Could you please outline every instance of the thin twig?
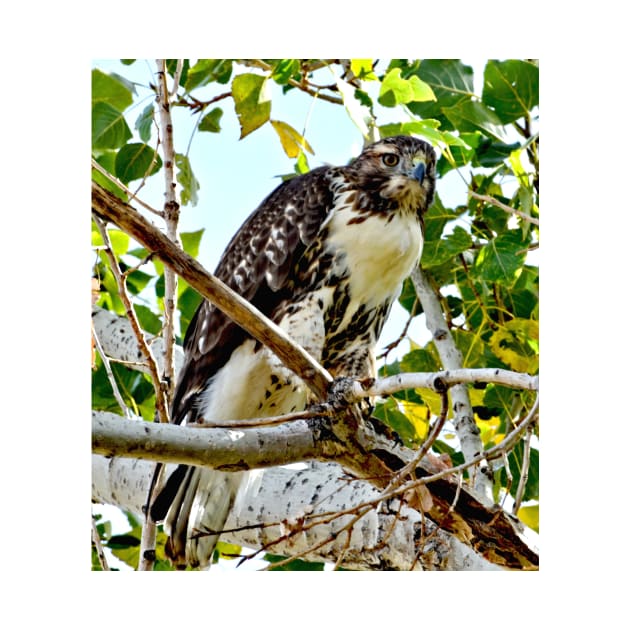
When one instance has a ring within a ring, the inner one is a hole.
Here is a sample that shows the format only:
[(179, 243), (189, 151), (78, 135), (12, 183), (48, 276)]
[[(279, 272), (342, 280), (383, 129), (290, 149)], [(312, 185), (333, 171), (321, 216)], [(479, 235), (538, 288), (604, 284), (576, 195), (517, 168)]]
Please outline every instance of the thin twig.
[(480, 194), (474, 191), (470, 190), (468, 192), (470, 196), (481, 201), (488, 203), (510, 214), (516, 215), (525, 220), (539, 227), (539, 221), (538, 219), (513, 208), (501, 202), (492, 196)]
[(104, 552), (96, 524), (94, 517), (92, 517), (92, 540), (97, 552), (98, 559), (100, 564), (103, 571), (108, 571), (110, 570), (107, 559)]
[[(336, 104), (343, 105), (343, 99), (321, 92), (319, 87), (313, 88), (304, 78), (303, 82), (299, 82), (293, 79), (288, 79), (288, 84), (314, 97)], [(267, 72), (271, 72), (273, 69), (269, 64), (259, 59), (251, 59), (249, 60), (239, 60), (243, 65), (257, 67)], [(307, 71), (312, 71), (312, 69), (308, 67)], [(325, 64), (318, 67), (324, 67)]]
[(527, 483), (530, 463), (531, 444), (531, 440), (533, 433), (533, 425), (529, 425), (527, 428), (527, 433), (524, 442), (524, 449), (521, 474), (517, 489), (512, 513), (516, 515), (521, 506), (525, 489)]
[[(164, 158), (165, 197), (164, 214), (167, 236), (173, 243), (178, 244), (178, 233), (179, 204), (176, 197), (176, 182), (174, 173), (175, 155), (173, 137), (173, 126), (170, 111), (169, 91), (167, 84), (166, 59), (160, 59), (156, 61), (158, 68), (158, 82), (157, 89), (158, 111), (160, 123)], [(167, 385), (167, 397), (170, 402), (175, 384), (174, 352), (175, 336), (175, 314), (178, 278), (174, 271), (167, 267), (164, 271), (165, 284), (164, 307), (164, 324), (163, 337), (165, 345), (164, 368), (164, 379)]]
[(414, 302), (408, 318), (403, 329), (398, 338), (386, 345), (381, 353), (376, 359), (386, 359), (388, 355), (393, 349), (397, 347), (406, 336), (412, 322), (416, 315), (417, 307), (419, 305), (419, 301), (417, 297), (414, 300)]
[(137, 197), (135, 193), (131, 190), (117, 178), (105, 169), (92, 157), (91, 166), (110, 181), (120, 188), (129, 195), (129, 201), (135, 201), (147, 210), (156, 215), (162, 217), (164, 216), (163, 212), (155, 209)]
[(440, 415), (435, 423), (422, 446), (412, 459), (402, 468), (396, 473), (384, 491), (387, 492), (393, 488), (397, 487), (408, 475), (412, 474), (415, 469), (430, 450), (433, 444), (438, 437), (446, 421), (448, 413), (448, 392), (441, 392), (442, 405)]
[(124, 416), (129, 419), (133, 416), (131, 412), (125, 403), (120, 392), (112, 370), (110, 362), (103, 349), (97, 334), (92, 326), (93, 339), (97, 350), (101, 358), (107, 376), (113, 391), (114, 396), (122, 411)]
[(506, 475), (506, 485), (504, 490), (504, 494), (503, 498), (501, 502), (501, 508), (503, 509), (506, 500), (510, 493), (513, 481), (513, 476), (511, 470), (509, 466), (509, 460), (507, 452), (504, 452), (502, 456), (505, 471)]
[(94, 221), (101, 235), (112, 272), (117, 282), (120, 297), (138, 344), (139, 349), (145, 359), (156, 394), (156, 411), (161, 422), (169, 422), (167, 403), (158, 373), (157, 363), (150, 348), (147, 343), (133, 307), (126, 286), (126, 280), (119, 266), (113, 251), (107, 230), (103, 222), (97, 215), (93, 214)]
[(175, 72), (173, 76), (173, 85), (171, 91), (169, 92), (169, 96), (172, 97), (176, 94), (179, 87), (180, 80), (183, 67), (183, 59), (178, 59), (176, 64), (176, 68)]
[(251, 428), (277, 425), (300, 420), (319, 418), (323, 416), (331, 415), (331, 411), (323, 408), (316, 411), (306, 410), (299, 412), (294, 412), (278, 416), (274, 416), (258, 418), (228, 421), (212, 421), (210, 422), (204, 421), (192, 423), (187, 426), (194, 428), (226, 428), (230, 429)]

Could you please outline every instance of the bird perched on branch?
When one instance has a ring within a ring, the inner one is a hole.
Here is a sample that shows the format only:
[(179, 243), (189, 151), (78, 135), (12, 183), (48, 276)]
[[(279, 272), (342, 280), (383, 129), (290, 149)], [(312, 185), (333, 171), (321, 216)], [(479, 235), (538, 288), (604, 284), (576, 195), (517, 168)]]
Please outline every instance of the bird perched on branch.
[[(376, 376), (374, 350), (385, 321), (405, 279), (419, 261), (423, 243), (423, 216), (434, 198), (436, 153), (428, 143), (412, 137), (396, 136), (373, 143), (346, 167), (320, 167), (279, 185), (248, 218), (225, 249), (215, 274), (281, 327), (335, 377), (367, 378)], [(172, 403), (172, 421), (187, 424), (272, 416), (304, 409), (309, 401), (307, 387), (270, 352), (208, 301), (203, 301), (191, 322), (184, 341), (185, 358)], [(249, 472), (230, 473), (182, 465), (175, 469), (150, 508), (153, 520), (164, 521), (169, 536), (165, 551), (176, 566), (208, 567), (219, 534), (196, 536), (205, 532), (220, 532), (238, 494), (251, 477)]]

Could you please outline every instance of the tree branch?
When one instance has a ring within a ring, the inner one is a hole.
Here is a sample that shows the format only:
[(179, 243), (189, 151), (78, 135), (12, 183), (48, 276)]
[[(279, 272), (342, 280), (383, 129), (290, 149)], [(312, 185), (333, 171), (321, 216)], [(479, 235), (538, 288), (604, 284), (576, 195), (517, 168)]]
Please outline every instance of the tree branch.
[(524, 220), (529, 222), (539, 227), (539, 221), (538, 219), (513, 208), (503, 203), (492, 196), (480, 194), (469, 189), (468, 194), (474, 198), (492, 205), (510, 214), (518, 216)]
[[(366, 481), (346, 479), (343, 471), (337, 464), (313, 462), (305, 469), (297, 471), (284, 468), (271, 468), (260, 471), (259, 483), (247, 487), (225, 524), (222, 539), (230, 543), (286, 556), (299, 555), (308, 561), (336, 563), (348, 538), (336, 535), (351, 519), (353, 515), (330, 518), (346, 506), (368, 503), (378, 498), (378, 492)], [(357, 570), (411, 570), (415, 556), (419, 553), (418, 570), (500, 570), (452, 536), (439, 530), (420, 514), (396, 500), (381, 503), (379, 510), (372, 510), (361, 518), (353, 529), (342, 567)], [(92, 496), (96, 502), (110, 504), (141, 514), (154, 464), (139, 460), (93, 456)], [(318, 547), (306, 554), (305, 549)], [(324, 547), (318, 544), (328, 540)]]
[[(426, 277), (418, 266), (413, 272), (411, 277), (416, 292), (425, 313), (427, 327), (431, 333), (443, 366), (448, 370), (460, 370), (462, 366), (462, 358), (444, 318), (437, 296)], [(463, 455), (466, 461), (472, 460), (482, 452), (483, 445), (479, 436), (479, 431), (475, 423), (472, 407), (466, 386), (460, 383), (451, 387), (451, 399), (454, 415), (453, 424), (459, 440)], [(480, 468), (481, 475), (473, 475), (475, 488), (488, 505), (492, 503), (493, 474), (492, 468), (484, 461)]]
[[(179, 205), (176, 194), (176, 184), (174, 172), (175, 156), (169, 94), (167, 82), (166, 59), (158, 59), (156, 63), (158, 68), (157, 96), (158, 110), (161, 130), (164, 161), (165, 194), (164, 215), (167, 236), (173, 243), (178, 244), (178, 233)], [(175, 341), (175, 311), (177, 292), (177, 276), (171, 268), (165, 268), (164, 273), (165, 284), (164, 303), (164, 329), (162, 335), (165, 341), (164, 379), (166, 384), (168, 401), (172, 399), (175, 382), (175, 374), (173, 352)], [(177, 83), (173, 88), (177, 90)]]
[[(320, 418), (271, 427), (237, 430), (179, 426), (156, 423), (124, 421), (107, 412), (93, 412), (93, 451), (109, 457), (117, 455), (160, 461), (206, 466), (225, 471), (234, 471), (280, 465), (308, 460), (335, 460), (358, 479), (364, 479), (377, 489), (384, 490), (377, 502), (353, 506), (348, 513), (358, 509), (375, 507), (379, 501), (404, 495), (409, 499), (408, 490), (423, 485), (431, 495), (428, 503), (420, 505), (411, 501), (410, 505), (424, 511), (432, 521), (483, 555), (489, 553), (494, 563), (509, 568), (536, 568), (538, 563), (537, 553), (522, 540), (518, 523), (499, 508), (484, 506), (469, 489), (462, 488), (458, 477), (454, 477), (428, 457), (413, 466), (412, 481), (395, 489), (389, 487), (391, 477), (416, 458), (414, 451), (398, 446), (369, 427), (344, 426), (348, 420), (342, 411), (336, 419)], [(356, 440), (347, 439), (347, 433), (356, 433)]]
[(256, 339), (273, 350), (285, 365), (292, 370), (323, 400), (332, 378), (305, 350), (293, 342), (285, 332), (217, 278), (210, 274), (195, 260), (174, 244), (133, 208), (96, 183), (92, 181), (92, 206), (94, 211), (113, 223), (140, 243), (186, 280), (191, 286), (225, 313)]
[(112, 272), (117, 282), (120, 297), (125, 307), (127, 317), (141, 353), (145, 360), (154, 388), (156, 396), (156, 411), (161, 422), (169, 422), (168, 402), (161, 382), (156, 363), (151, 350), (147, 344), (126, 288), (126, 278), (123, 274), (114, 255), (107, 230), (105, 225), (98, 216), (94, 216), (95, 223), (101, 235)]

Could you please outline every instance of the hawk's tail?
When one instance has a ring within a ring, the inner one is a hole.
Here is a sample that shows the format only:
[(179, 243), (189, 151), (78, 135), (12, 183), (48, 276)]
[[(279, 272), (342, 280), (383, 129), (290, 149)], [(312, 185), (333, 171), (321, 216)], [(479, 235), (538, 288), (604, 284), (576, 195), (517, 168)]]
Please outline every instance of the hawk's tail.
[(209, 469), (180, 465), (169, 477), (165, 486), (151, 506), (151, 518), (157, 522), (164, 520), (164, 527), (169, 537), (166, 544), (166, 554), (177, 568), (184, 568), (188, 566), (205, 568), (211, 564), (213, 552), (235, 499), (243, 477), (243, 473), (224, 473)]

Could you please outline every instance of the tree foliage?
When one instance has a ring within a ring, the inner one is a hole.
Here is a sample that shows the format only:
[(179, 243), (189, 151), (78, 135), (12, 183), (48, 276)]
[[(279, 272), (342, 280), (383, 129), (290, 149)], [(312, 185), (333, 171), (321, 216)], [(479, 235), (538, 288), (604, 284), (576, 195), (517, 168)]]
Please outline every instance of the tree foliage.
[[(345, 108), (347, 124), (356, 126), (366, 142), (391, 135), (416, 134), (439, 148), (437, 197), (425, 218), (425, 243), (420, 267), (437, 294), (446, 324), (461, 354), (463, 367), (504, 369), (538, 374), (538, 268), (534, 261), (538, 240), (538, 64), (536, 60), (488, 60), (484, 68), (474, 68), (459, 60), (339, 60), (283, 59), (235, 60), (202, 59), (166, 61), (172, 107), (190, 112), (191, 142), (206, 143), (222, 131), (225, 112), (237, 115), (241, 139), (266, 127), (273, 129), (278, 142), (267, 151), (283, 151), (295, 167), (285, 178), (308, 171), (315, 155), (307, 121), (279, 119), (276, 105), (290, 93), (298, 93), (322, 107)], [(143, 200), (142, 188), (163, 175), (166, 159), (155, 99), (156, 79), (141, 85), (124, 75), (142, 60), (124, 60), (120, 73), (92, 70), (92, 179), (125, 201)], [(120, 315), (128, 315), (111, 257), (116, 259), (141, 330), (159, 336), (165, 328), (165, 266), (120, 230), (108, 228), (108, 243), (96, 221), (91, 236), (96, 258), (92, 274), (98, 281), (97, 305)], [(520, 520), (538, 530), (538, 469), (537, 424), (505, 456), (494, 461), (494, 500), (516, 510)], [(93, 369), (93, 408), (121, 413), (121, 404), (147, 421), (155, 420), (156, 382), (132, 366), (109, 362), (96, 352)], [(536, 394), (492, 384), (468, 388), (475, 422), (484, 449), (498, 443), (531, 411)], [(441, 408), (441, 396), (430, 389), (402, 391), (378, 403), (374, 414), (393, 428), (407, 446), (420, 448)], [(444, 364), (433, 339), (424, 344), (406, 335), (409, 348), (406, 352), (402, 337), (383, 351), (380, 374), (441, 370)], [(199, 175), (203, 166), (192, 162), (187, 146), (177, 147), (173, 156), (180, 212), (201, 204), (212, 207), (212, 190)], [(130, 515), (130, 533), (114, 537), (105, 521), (97, 524), (101, 539), (122, 561), (137, 567), (140, 524)], [(199, 302), (199, 295), (180, 278), (176, 291), (177, 317), (176, 339), (180, 343)], [(457, 465), (465, 461), (455, 427), (447, 423), (432, 449)], [(411, 320), (424, 314), (412, 279), (406, 281), (399, 301)], [(204, 230), (179, 233), (182, 248), (196, 257)], [(443, 185), (456, 179), (464, 192), (455, 204), (444, 200)], [(322, 570), (298, 559), (282, 569)], [(216, 553), (230, 557), (239, 551), (221, 542)], [(158, 568), (167, 568), (159, 546), (163, 534), (158, 535)], [(221, 217), (210, 213), (206, 229)], [(100, 566), (94, 551), (94, 568)]]

